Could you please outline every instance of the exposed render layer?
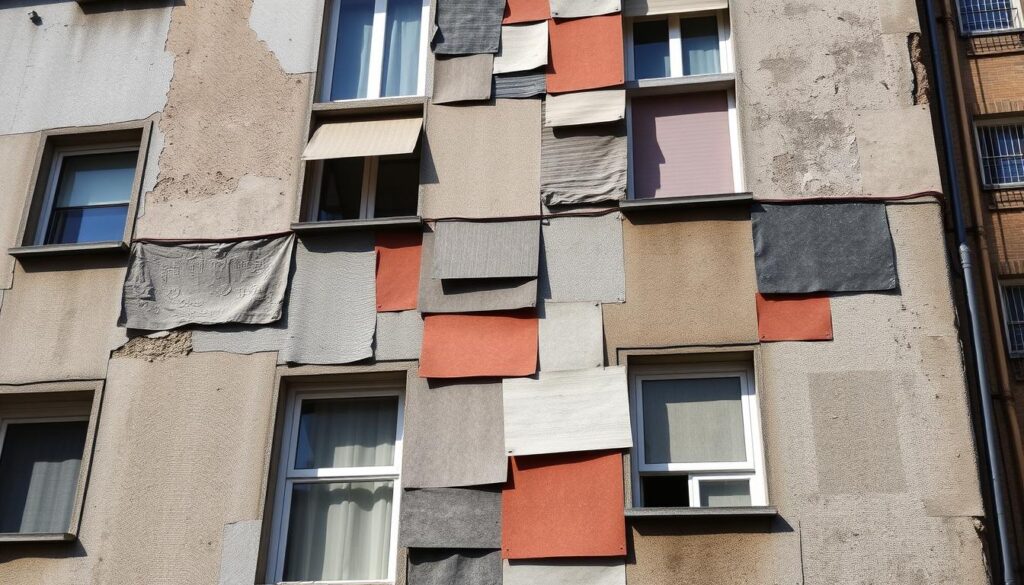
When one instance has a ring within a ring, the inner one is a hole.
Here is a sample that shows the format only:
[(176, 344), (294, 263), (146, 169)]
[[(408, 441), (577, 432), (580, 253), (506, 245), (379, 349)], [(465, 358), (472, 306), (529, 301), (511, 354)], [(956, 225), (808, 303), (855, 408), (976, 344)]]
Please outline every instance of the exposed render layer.
[[(117, 3), (117, 10), (108, 4), (89, 6), (72, 2), (9, 3), (0, 10), (0, 99), (0, 134), (22, 133), (61, 127), (94, 125), (143, 119), (163, 109), (172, 73), (173, 55), (165, 49), (172, 12), (172, 0), (147, 0), (139, 2)], [(42, 22), (36, 26), (25, 14), (34, 9)]]

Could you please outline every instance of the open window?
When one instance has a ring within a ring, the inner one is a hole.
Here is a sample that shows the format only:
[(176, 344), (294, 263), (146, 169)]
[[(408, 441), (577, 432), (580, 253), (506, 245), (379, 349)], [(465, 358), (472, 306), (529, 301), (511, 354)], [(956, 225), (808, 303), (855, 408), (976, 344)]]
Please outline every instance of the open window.
[(703, 11), (694, 13), (664, 14), (627, 18), (625, 35), (627, 79), (634, 80), (706, 75), (732, 72), (732, 63), (728, 15), (726, 11)]
[(328, 4), (321, 74), (320, 102), (389, 97), (424, 95), (430, 4), (430, 0), (331, 0)]
[(748, 362), (724, 362), (716, 364), (695, 364), (683, 366), (653, 366), (633, 368), (630, 373), (634, 439), (632, 459), (633, 503), (635, 507), (743, 507), (767, 505), (759, 416), (753, 372)]
[(327, 122), (320, 125), (302, 156), (308, 161), (304, 221), (317, 222), (404, 217), (416, 216), (418, 212), (420, 157), (418, 142), (423, 119), (417, 117)]

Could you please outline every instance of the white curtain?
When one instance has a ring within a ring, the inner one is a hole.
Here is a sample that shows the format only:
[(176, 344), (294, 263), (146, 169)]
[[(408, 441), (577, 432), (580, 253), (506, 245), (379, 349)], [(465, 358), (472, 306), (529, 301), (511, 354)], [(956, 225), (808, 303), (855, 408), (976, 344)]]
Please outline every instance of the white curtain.
[(719, 44), (717, 18), (713, 17), (684, 18), (680, 21), (682, 36), (684, 68), (684, 75), (695, 75), (719, 73), (720, 68)]
[(87, 421), (26, 423), (8, 425), (0, 459), (0, 533), (62, 533), (67, 531), (76, 492), (87, 427)]
[(296, 469), (353, 467), (386, 466), (393, 465), (397, 418), (397, 397), (303, 400), (302, 405), (296, 451)]
[(355, 580), (382, 580), (387, 578), (389, 561), (393, 494), (393, 481), (370, 481), (328, 483), (297, 483), (293, 487), (284, 573), (284, 581)]
[(671, 380), (643, 380), (643, 402), (645, 459), (647, 463), (691, 463), (744, 461), (746, 457), (745, 434), (743, 423), (740, 382), (738, 378), (698, 378)]
[(373, 26), (374, 0), (335, 0), (340, 3), (331, 87), (331, 100), (366, 98), (369, 73), (369, 58)]
[(422, 4), (421, 0), (389, 0), (387, 4), (386, 33), (381, 96), (393, 96), (416, 95), (418, 83)]

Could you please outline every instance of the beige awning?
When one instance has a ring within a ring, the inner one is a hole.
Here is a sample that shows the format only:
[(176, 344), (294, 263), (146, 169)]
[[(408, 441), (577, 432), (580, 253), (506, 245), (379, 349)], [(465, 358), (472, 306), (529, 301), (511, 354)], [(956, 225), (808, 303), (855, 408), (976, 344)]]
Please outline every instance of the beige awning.
[(302, 160), (314, 160), (404, 154), (411, 153), (415, 148), (422, 128), (422, 117), (324, 123), (318, 128), (304, 150)]
[(728, 8), (728, 0), (623, 0), (623, 12), (625, 16), (640, 16), (678, 13), (713, 10), (718, 10)]

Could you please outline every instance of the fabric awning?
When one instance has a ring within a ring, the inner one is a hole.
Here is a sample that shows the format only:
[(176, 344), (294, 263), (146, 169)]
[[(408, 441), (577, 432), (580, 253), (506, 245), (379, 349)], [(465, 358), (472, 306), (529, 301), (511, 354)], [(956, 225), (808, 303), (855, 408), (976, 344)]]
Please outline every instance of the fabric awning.
[(422, 117), (414, 118), (396, 118), (325, 123), (318, 128), (304, 150), (302, 160), (312, 160), (391, 155), (411, 153), (415, 149), (422, 127)]
[(625, 16), (642, 16), (714, 10), (728, 9), (728, 0), (623, 0), (623, 12)]

